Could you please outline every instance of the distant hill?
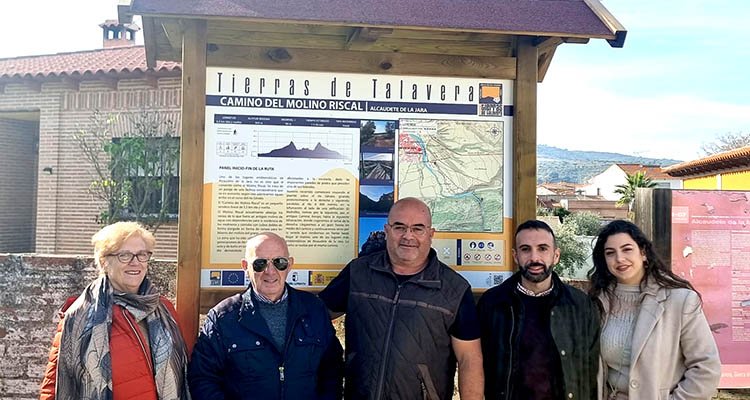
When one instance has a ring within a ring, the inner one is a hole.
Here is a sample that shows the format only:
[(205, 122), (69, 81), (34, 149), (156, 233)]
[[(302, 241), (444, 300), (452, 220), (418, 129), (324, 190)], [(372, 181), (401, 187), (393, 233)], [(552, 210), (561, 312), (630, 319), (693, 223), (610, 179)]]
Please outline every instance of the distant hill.
[(680, 160), (668, 159), (658, 159), (626, 155), (618, 153), (570, 150), (544, 145), (537, 145), (537, 183), (552, 182), (560, 182), (583, 183), (588, 179), (602, 172), (615, 163), (625, 163), (666, 166), (681, 162)]

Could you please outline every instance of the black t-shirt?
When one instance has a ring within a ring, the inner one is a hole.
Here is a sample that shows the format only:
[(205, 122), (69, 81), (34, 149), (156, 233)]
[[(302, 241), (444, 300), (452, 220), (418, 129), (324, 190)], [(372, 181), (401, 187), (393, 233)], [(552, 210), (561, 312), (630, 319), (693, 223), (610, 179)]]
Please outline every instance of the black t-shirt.
[[(480, 333), (478, 317), (470, 286), (466, 291), (463, 296), (454, 322), (449, 329), (449, 334), (453, 337), (460, 340), (474, 340), (480, 338)], [(334, 312), (346, 312), (348, 303), (350, 267), (346, 266), (337, 277), (332, 280), (326, 288), (319, 293), (319, 296), (326, 305), (328, 309)], [(414, 275), (397, 275), (396, 276), (400, 284), (406, 281)]]

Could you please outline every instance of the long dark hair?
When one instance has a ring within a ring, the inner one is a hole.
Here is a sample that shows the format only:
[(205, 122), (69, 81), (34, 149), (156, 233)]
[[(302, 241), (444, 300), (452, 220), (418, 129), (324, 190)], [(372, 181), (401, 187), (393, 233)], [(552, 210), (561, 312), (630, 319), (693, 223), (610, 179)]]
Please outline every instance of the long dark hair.
[(614, 220), (599, 231), (593, 251), (593, 262), (594, 266), (588, 273), (590, 284), (589, 294), (595, 299), (604, 294), (611, 298), (617, 283), (616, 278), (609, 272), (604, 253), (604, 246), (610, 236), (621, 233), (628, 234), (634, 241), (647, 258), (644, 263), (645, 271), (644, 277), (640, 283), (642, 289), (649, 280), (656, 282), (660, 287), (669, 288), (686, 288), (694, 291), (700, 295), (688, 281), (674, 274), (669, 266), (664, 263), (655, 252), (653, 244), (645, 235), (640, 228), (631, 222), (623, 220)]

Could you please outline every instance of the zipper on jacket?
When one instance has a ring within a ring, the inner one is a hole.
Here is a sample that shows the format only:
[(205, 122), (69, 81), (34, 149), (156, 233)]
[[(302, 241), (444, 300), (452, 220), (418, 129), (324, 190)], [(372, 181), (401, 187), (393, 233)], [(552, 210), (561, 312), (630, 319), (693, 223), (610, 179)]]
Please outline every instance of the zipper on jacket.
[(140, 346), (145, 359), (146, 359), (148, 366), (154, 376), (154, 369), (152, 363), (141, 337), (140, 329), (132, 324), (130, 320), (127, 315), (127, 312), (125, 308), (121, 308), (124, 317), (137, 339)]
[(390, 344), (392, 337), (395, 320), (396, 311), (398, 306), (398, 302), (400, 295), (400, 291), (402, 287), (402, 284), (398, 284), (395, 295), (393, 299), (393, 304), (391, 308), (391, 314), (385, 339), (382, 359), (376, 387), (376, 393), (375, 400), (381, 400), (383, 393), (383, 389), (387, 362), (390, 352)]
[(279, 373), (280, 389), (280, 399), (285, 399), (285, 362), (288, 351), (288, 349), (294, 335), (294, 328), (297, 324), (300, 318), (299, 314), (291, 323), (291, 328), (289, 328), (289, 333), (286, 339), (284, 346), (283, 352), (281, 355), (281, 363), (278, 368)]

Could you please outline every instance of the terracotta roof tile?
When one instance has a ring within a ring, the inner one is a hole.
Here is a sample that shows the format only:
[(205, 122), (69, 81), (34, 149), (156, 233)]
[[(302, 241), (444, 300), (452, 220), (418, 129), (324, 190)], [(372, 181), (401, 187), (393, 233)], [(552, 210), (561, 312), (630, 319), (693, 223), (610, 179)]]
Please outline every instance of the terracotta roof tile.
[(645, 176), (654, 180), (671, 180), (674, 178), (666, 174), (661, 166), (651, 165), (633, 164), (629, 164), (620, 163), (616, 164), (628, 175), (633, 175), (637, 172), (644, 172)]
[(678, 177), (696, 175), (715, 172), (719, 172), (724, 170), (750, 167), (750, 146), (746, 146), (740, 148), (716, 154), (699, 159), (676, 164), (665, 168), (665, 172), (671, 176)]
[(67, 77), (89, 77), (105, 75), (115, 76), (149, 72), (164, 73), (181, 72), (180, 64), (176, 62), (158, 62), (155, 69), (147, 69), (145, 50), (143, 46), (131, 46), (129, 47), (122, 47), (46, 55), (9, 58), (0, 59), (0, 81), (9, 81), (33, 78), (40, 79)]

